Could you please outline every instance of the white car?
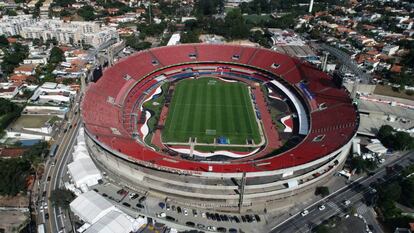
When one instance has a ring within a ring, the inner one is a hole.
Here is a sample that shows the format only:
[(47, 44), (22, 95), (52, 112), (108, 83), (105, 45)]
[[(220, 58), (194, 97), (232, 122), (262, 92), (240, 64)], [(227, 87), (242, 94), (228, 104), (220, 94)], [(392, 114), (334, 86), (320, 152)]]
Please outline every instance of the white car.
[(325, 205), (320, 205), (318, 209), (321, 211), (325, 210), (326, 206), (325, 208)]
[(216, 231), (216, 227), (212, 226), (207, 226), (207, 230), (214, 231)]
[(132, 192), (132, 193), (129, 194), (129, 199), (132, 199), (136, 194)]
[(302, 213), (301, 211), (301, 214), (303, 217), (309, 214), (309, 212), (306, 208)]
[(183, 212), (186, 217), (188, 214), (188, 210), (187, 209), (183, 209)]
[(201, 214), (203, 218), (206, 218), (206, 213), (205, 212), (201, 212), (203, 213)]
[(351, 204), (351, 201), (350, 200), (346, 200), (343, 202), (345, 206), (347, 206)]
[(166, 213), (164, 212), (160, 212), (162, 213), (158, 213), (157, 216), (157, 217), (161, 218), (165, 218), (166, 217)]

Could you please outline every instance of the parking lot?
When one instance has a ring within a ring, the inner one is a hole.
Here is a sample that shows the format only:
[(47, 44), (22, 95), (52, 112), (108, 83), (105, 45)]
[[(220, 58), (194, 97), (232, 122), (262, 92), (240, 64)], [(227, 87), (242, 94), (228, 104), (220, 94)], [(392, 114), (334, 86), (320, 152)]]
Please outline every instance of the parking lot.
[(138, 192), (129, 190), (125, 188), (119, 187), (111, 183), (106, 182), (93, 187), (93, 190), (97, 192), (124, 210), (128, 210), (129, 214), (133, 212), (132, 216), (144, 215), (158, 222), (163, 222), (177, 226), (184, 226), (181, 230), (190, 229), (195, 229), (213, 232), (229, 232), (234, 233), (243, 231), (246, 232), (264, 232), (265, 222), (264, 217), (256, 214), (250, 214), (224, 213), (211, 210), (203, 210), (181, 206), (174, 203), (165, 202), (165, 200), (160, 200), (154, 197), (149, 196), (144, 192)]

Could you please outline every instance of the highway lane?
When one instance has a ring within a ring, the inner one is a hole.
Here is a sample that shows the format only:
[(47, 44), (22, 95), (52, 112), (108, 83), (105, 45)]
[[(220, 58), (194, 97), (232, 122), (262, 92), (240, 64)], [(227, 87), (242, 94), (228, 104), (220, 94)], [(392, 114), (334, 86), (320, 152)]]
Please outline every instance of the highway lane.
[(73, 127), (66, 132), (60, 142), (60, 145), (57, 152), (55, 157), (56, 165), (51, 168), (50, 177), (50, 182), (47, 183), (47, 198), (49, 217), (49, 223), (47, 227), (47, 232), (51, 232), (53, 233), (58, 232), (63, 227), (62, 220), (58, 222), (57, 215), (58, 212), (60, 216), (60, 211), (57, 211), (57, 208), (52, 206), (52, 204), (49, 199), (52, 191), (58, 188), (62, 185), (61, 181), (61, 177), (63, 169), (66, 165), (69, 149), (73, 148), (73, 144), (80, 126), (80, 113), (73, 116), (73, 112), (72, 110), (69, 119), (73, 118), (72, 120), (72, 124), (77, 126)]
[[(364, 198), (364, 194), (371, 192), (370, 184), (375, 182), (380, 178), (388, 180), (399, 174), (390, 175), (386, 175), (386, 167), (382, 167), (377, 169), (376, 173), (371, 176), (361, 178), (355, 181), (334, 193), (319, 201), (314, 203), (306, 208), (309, 212), (307, 216), (302, 216), (301, 213), (297, 213), (272, 229), (271, 233), (304, 232), (308, 232), (323, 221), (337, 214), (345, 214), (348, 208), (355, 206)], [(397, 164), (404, 166), (410, 164), (409, 159), (414, 157), (414, 152), (407, 152), (399, 158), (387, 165), (389, 166), (393, 166)], [(324, 204), (326, 208), (325, 210), (319, 210), (317, 206)], [(352, 202), (347, 207), (344, 203), (345, 199)]]

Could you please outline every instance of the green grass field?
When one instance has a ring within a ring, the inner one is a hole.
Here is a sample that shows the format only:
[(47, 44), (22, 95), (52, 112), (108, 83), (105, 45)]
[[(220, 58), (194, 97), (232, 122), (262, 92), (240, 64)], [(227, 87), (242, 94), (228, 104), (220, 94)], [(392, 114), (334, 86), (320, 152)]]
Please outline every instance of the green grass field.
[(194, 138), (197, 137), (197, 142), (202, 143), (213, 143), (216, 137), (224, 136), (230, 139), (230, 144), (245, 144), (247, 139), (253, 139), (256, 144), (260, 142), (259, 126), (256, 121), (247, 85), (240, 83), (230, 83), (211, 78), (201, 78), (196, 80), (192, 79), (181, 80), (177, 83), (169, 109), (166, 123), (162, 134), (164, 142), (188, 142), (190, 137)]

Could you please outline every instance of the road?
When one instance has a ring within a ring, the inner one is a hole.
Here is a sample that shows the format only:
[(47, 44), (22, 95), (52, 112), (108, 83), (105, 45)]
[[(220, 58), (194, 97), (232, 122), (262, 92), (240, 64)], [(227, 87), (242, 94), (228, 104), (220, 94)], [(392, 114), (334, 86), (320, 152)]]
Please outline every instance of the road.
[[(61, 178), (69, 157), (70, 151), (73, 147), (80, 124), (80, 114), (74, 114), (75, 111), (70, 111), (68, 117), (72, 122), (73, 127), (69, 129), (65, 134), (62, 130), (56, 141), (59, 146), (54, 158), (49, 158), (45, 165), (45, 174), (40, 182), (39, 203), (36, 208), (38, 213), (37, 222), (40, 223), (45, 223), (46, 232), (58, 232), (65, 224), (61, 209), (53, 206), (49, 199), (52, 191), (64, 185), (63, 184)], [(49, 219), (46, 218), (46, 213), (48, 213)], [(75, 101), (75, 102), (79, 100), (79, 96)]]
[[(309, 212), (306, 216), (302, 216), (301, 213), (297, 213), (272, 229), (271, 232), (276, 233), (301, 232), (301, 233), (310, 232), (312, 228), (318, 225), (323, 221), (326, 220), (335, 215), (348, 213), (350, 207), (359, 206), (365, 194), (371, 192), (370, 184), (376, 182), (379, 178), (383, 178), (385, 181), (392, 178), (394, 176), (386, 175), (386, 167), (382, 167), (377, 169), (376, 173), (367, 177), (362, 177), (354, 181), (348, 185), (319, 201), (314, 203), (306, 208)], [(387, 166), (392, 166), (398, 164), (404, 167), (412, 163), (410, 159), (414, 158), (414, 151), (406, 153), (389, 164)], [(323, 204), (325, 206), (325, 210), (319, 210), (318, 207)], [(351, 203), (347, 205), (343, 202), (348, 199)], [(381, 229), (377, 228), (377, 232), (381, 232)]]
[(330, 46), (326, 44), (318, 44), (318, 47), (329, 52), (329, 53), (335, 57), (344, 65), (351, 71), (360, 78), (362, 84), (369, 84), (372, 76), (363, 71), (353, 59), (351, 59), (349, 55), (337, 48)]

